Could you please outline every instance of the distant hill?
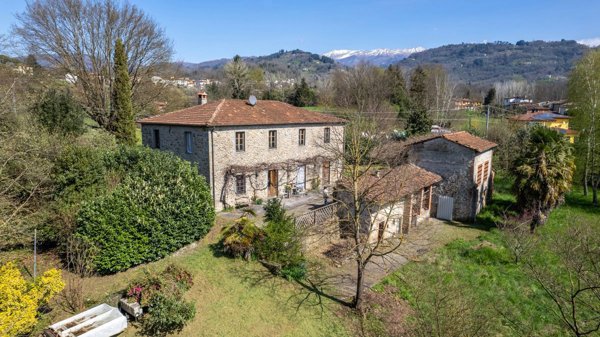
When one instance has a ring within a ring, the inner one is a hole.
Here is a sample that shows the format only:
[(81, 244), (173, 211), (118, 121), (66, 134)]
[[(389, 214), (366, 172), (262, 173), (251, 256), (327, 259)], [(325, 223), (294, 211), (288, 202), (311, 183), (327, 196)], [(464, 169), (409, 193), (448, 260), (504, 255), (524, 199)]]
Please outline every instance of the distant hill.
[(455, 79), (465, 83), (484, 84), (513, 79), (526, 79), (532, 81), (550, 78), (564, 78), (568, 75), (574, 64), (591, 47), (572, 41), (563, 40), (554, 42), (536, 41), (528, 42), (520, 41), (515, 44), (506, 42), (484, 43), (469, 43), (443, 46), (412, 54), (398, 63), (403, 67), (411, 69), (424, 64), (442, 64)]
[[(261, 67), (267, 73), (286, 78), (299, 78), (304, 77), (311, 80), (315, 80), (323, 77), (331, 71), (339, 66), (332, 58), (300, 50), (287, 51), (281, 50), (279, 52), (264, 56), (241, 57), (248, 65)], [(191, 75), (213, 73), (220, 71), (230, 59), (220, 59), (199, 63), (182, 63), (181, 65), (186, 72), (191, 73)]]
[(385, 49), (363, 50), (333, 50), (322, 55), (329, 57), (346, 66), (354, 66), (362, 62), (367, 62), (375, 65), (384, 67), (398, 62), (404, 59), (414, 53), (420, 52), (426, 49), (421, 47), (415, 47), (417, 48), (399, 49)]

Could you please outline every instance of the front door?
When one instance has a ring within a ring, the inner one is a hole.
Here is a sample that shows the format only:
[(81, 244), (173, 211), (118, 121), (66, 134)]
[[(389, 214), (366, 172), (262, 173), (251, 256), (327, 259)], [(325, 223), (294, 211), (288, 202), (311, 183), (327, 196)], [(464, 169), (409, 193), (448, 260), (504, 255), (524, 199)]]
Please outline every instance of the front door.
[(326, 161), (322, 163), (322, 169), (323, 185), (329, 185), (330, 183), (330, 162), (328, 161)]
[(300, 190), (304, 190), (305, 188), (305, 166), (299, 166), (297, 170), (297, 176), (296, 183), (296, 187), (300, 189)]
[(269, 170), (268, 173), (268, 196), (271, 197), (276, 197), (278, 194), (278, 170)]

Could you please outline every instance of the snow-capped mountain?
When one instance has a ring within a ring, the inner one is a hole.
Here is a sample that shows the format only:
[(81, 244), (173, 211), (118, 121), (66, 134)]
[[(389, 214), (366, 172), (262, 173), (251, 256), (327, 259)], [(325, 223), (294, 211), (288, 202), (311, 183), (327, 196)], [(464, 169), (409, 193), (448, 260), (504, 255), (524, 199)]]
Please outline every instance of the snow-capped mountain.
[(363, 50), (333, 50), (323, 54), (323, 55), (331, 58), (345, 65), (353, 66), (362, 61), (371, 63), (372, 64), (380, 66), (386, 66), (397, 62), (405, 58), (414, 53), (420, 52), (426, 49), (422, 47), (415, 47), (417, 48), (397, 49), (385, 49)]

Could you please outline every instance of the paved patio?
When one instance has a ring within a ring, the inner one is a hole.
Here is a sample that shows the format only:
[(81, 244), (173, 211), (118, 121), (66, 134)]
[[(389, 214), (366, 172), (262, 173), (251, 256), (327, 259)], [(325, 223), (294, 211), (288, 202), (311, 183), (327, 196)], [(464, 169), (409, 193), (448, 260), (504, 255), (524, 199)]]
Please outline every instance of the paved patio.
[[(366, 267), (364, 284), (365, 288), (369, 288), (376, 284), (389, 274), (410, 261), (415, 261), (423, 259), (425, 255), (434, 249), (447, 243), (447, 238), (444, 237), (445, 230), (449, 225), (439, 220), (433, 218), (412, 228), (410, 234), (406, 236), (401, 246), (394, 252), (382, 257), (374, 257)], [(334, 296), (339, 298), (348, 299), (352, 297), (355, 292), (357, 271), (355, 261), (350, 259), (346, 259), (341, 261), (337, 261), (335, 267), (331, 270), (326, 282), (328, 287), (336, 290)]]
[[(319, 192), (308, 192), (304, 194), (292, 196), (288, 198), (282, 198), (282, 203), (289, 215), (298, 216), (324, 206), (322, 194)], [(247, 207), (253, 210), (257, 214), (256, 221), (258, 223), (262, 223), (262, 218), (265, 212), (263, 208), (264, 207), (264, 203), (261, 205), (252, 204)], [(220, 217), (228, 219), (238, 219), (242, 214), (242, 209), (238, 209), (219, 213)]]

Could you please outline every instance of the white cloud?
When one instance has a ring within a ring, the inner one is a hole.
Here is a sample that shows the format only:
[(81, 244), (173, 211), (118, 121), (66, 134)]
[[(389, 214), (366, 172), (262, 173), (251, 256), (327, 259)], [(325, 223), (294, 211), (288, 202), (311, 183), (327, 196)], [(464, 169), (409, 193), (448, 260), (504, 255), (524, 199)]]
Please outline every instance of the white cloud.
[(600, 37), (596, 37), (594, 38), (582, 39), (577, 41), (578, 43), (589, 46), (590, 47), (595, 47), (600, 46)]

